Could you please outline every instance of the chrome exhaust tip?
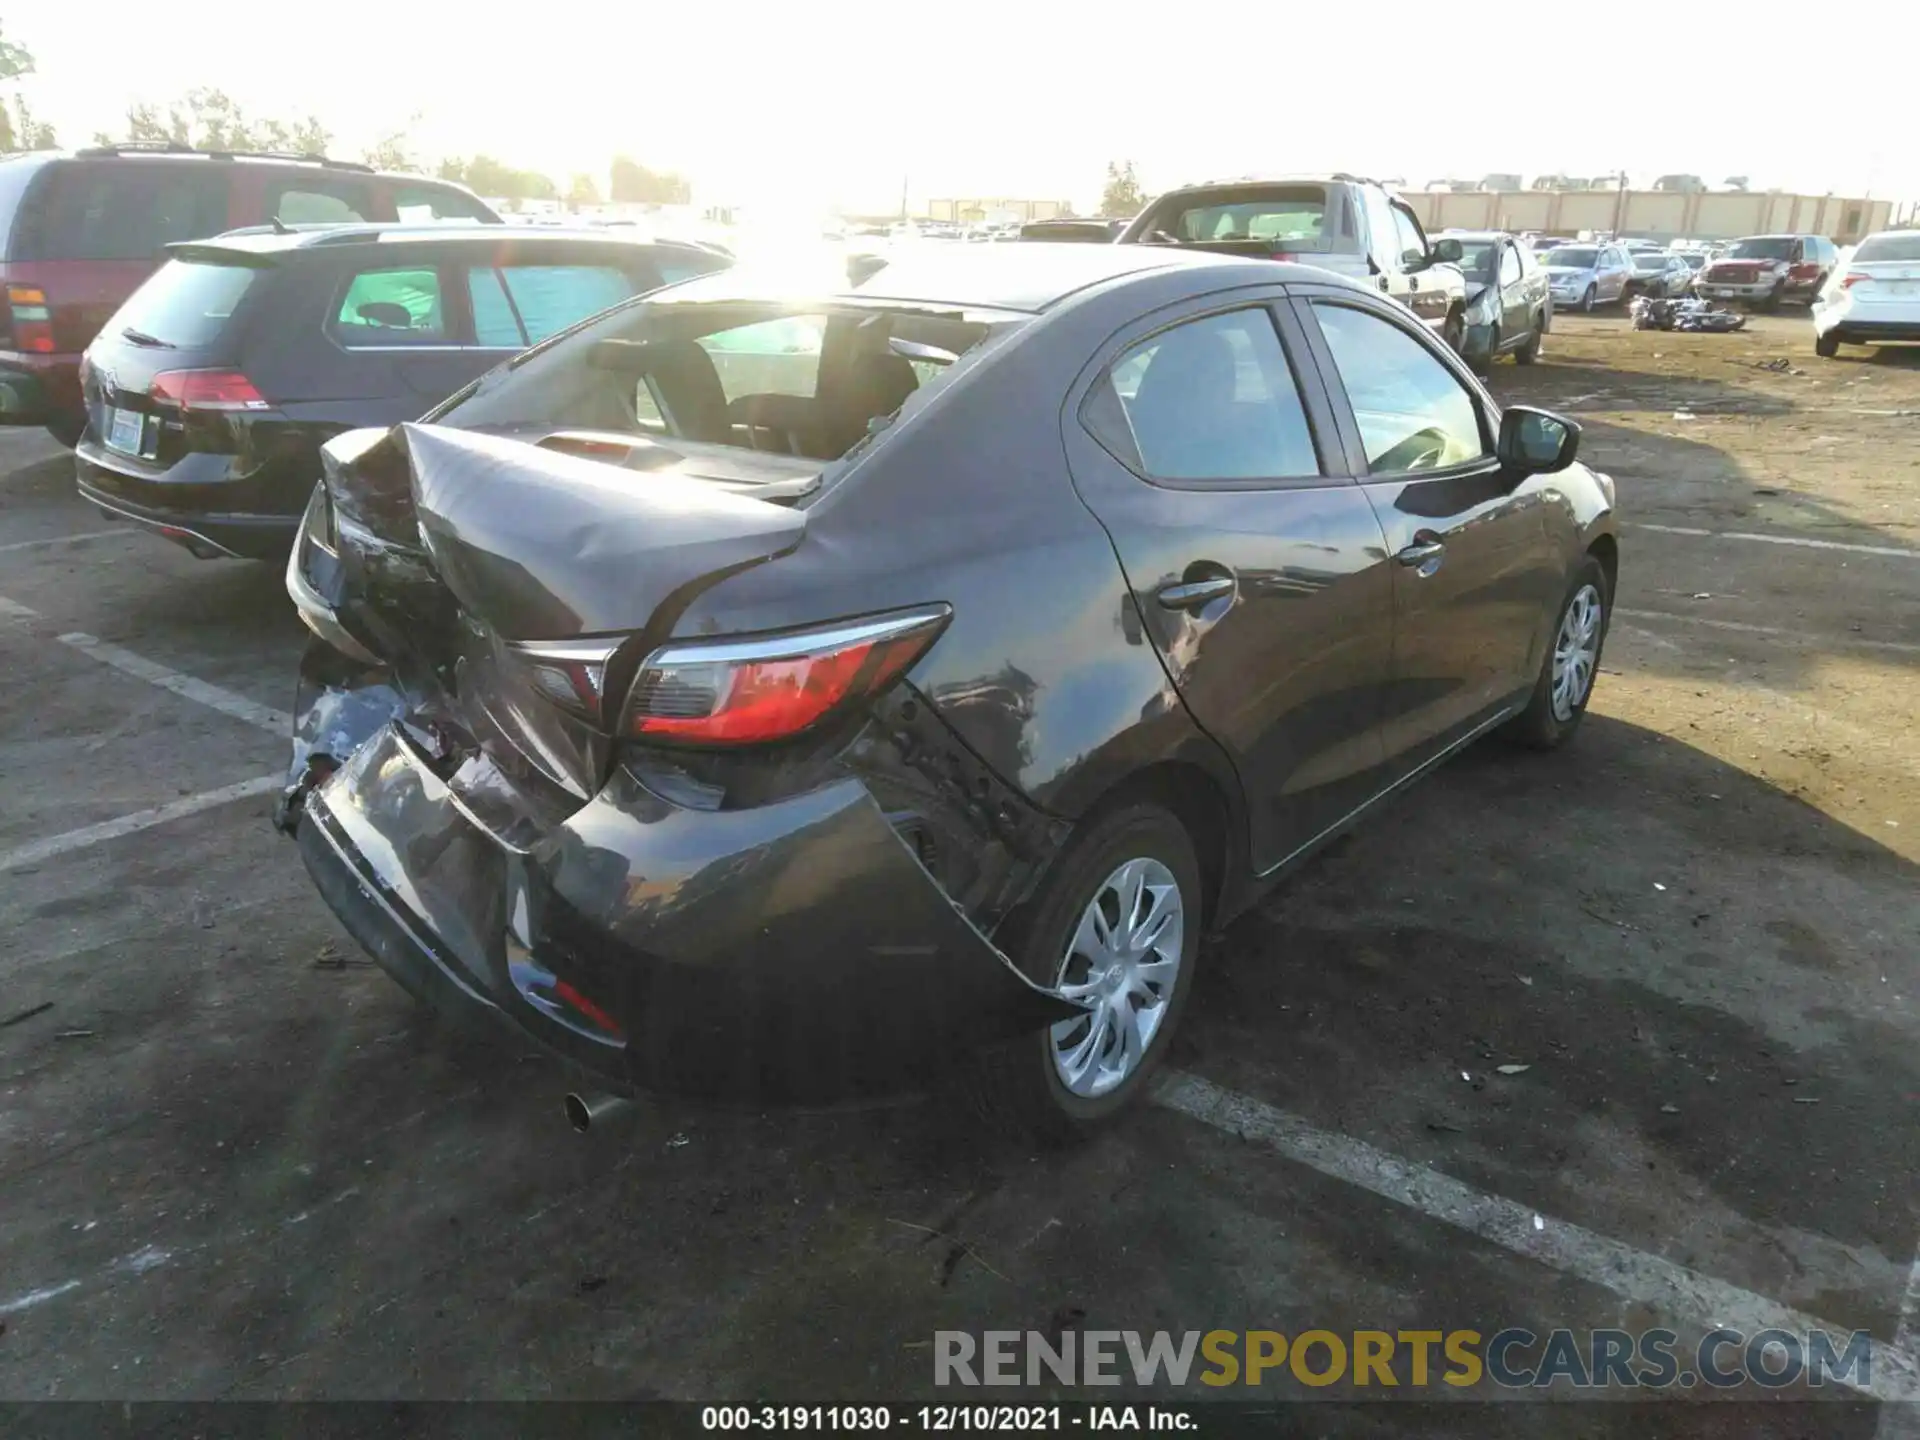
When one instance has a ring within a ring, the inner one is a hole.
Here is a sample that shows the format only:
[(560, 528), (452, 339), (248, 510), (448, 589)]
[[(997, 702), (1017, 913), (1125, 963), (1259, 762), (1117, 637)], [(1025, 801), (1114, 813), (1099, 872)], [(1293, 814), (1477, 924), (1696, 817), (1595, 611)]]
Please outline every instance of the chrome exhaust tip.
[(587, 1134), (597, 1126), (601, 1126), (632, 1111), (633, 1101), (628, 1097), (599, 1092), (569, 1092), (564, 1099), (564, 1109), (568, 1123), (576, 1133)]

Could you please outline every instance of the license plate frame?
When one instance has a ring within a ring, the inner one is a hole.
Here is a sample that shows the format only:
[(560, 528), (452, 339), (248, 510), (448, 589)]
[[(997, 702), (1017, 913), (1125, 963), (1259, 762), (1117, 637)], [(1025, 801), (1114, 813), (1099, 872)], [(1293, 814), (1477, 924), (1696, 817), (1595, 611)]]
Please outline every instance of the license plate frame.
[(146, 442), (148, 417), (140, 412), (109, 406), (105, 438), (107, 447), (118, 452), (144, 458), (147, 454)]

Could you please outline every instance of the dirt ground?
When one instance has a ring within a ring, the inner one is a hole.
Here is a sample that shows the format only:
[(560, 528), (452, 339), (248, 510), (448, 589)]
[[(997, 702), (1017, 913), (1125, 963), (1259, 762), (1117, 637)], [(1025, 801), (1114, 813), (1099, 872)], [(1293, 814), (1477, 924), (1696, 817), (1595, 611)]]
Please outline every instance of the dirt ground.
[[(1728, 337), (1636, 333), (1606, 313), (1557, 320), (1540, 365), (1495, 367), (1494, 393), (1577, 416), (1586, 460), (1616, 476), (1623, 523), (1619, 604), (1589, 722), (1571, 751), (1539, 758), (1481, 745), (1406, 796), (1209, 946), (1173, 1062), (1241, 1119), (1174, 1089), (1095, 1143), (1061, 1156), (994, 1141), (931, 1102), (798, 1114), (648, 1103), (630, 1127), (589, 1143), (560, 1124), (560, 1074), (538, 1057), (445, 1038), (355, 951), (318, 902), (255, 792), (35, 858), (20, 848), (276, 773), (285, 755), (268, 710), (287, 704), (299, 631), (271, 567), (205, 563), (107, 525), (73, 499), (68, 462), (28, 434), (0, 442), (0, 1336), (0, 1399), (936, 1399), (929, 1347), (937, 1329), (1309, 1329), (1701, 1325), (1776, 1312), (1872, 1332), (1891, 1372), (1914, 1363), (1920, 1109), (1920, 353), (1816, 359), (1804, 316), (1762, 317)], [(1889, 1436), (1911, 1433), (1916, 1408), (1510, 1403), (1427, 1411), (1286, 1387), (1266, 1399), (1282, 1433)], [(1505, 1203), (1553, 1245), (1497, 1233)], [(1463, 1213), (1421, 1166), (1479, 1196)]]

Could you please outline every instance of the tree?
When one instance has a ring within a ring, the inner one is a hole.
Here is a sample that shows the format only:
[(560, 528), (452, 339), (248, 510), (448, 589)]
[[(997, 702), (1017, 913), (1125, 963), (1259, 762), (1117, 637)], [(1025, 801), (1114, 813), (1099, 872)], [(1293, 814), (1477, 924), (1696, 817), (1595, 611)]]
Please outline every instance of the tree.
[(1109, 162), (1107, 166), (1107, 178), (1100, 202), (1100, 214), (1107, 218), (1131, 218), (1143, 208), (1146, 198), (1138, 181), (1133, 161)]
[[(0, 82), (17, 79), (35, 72), (35, 58), (25, 47), (8, 41), (0, 35)], [(22, 134), (17, 135), (13, 116), (0, 103), (0, 154), (20, 148), (34, 148), (24, 133), (26, 129), (24, 124), (19, 127)]]
[(578, 174), (573, 177), (566, 199), (570, 209), (577, 210), (583, 206), (597, 206), (602, 203), (600, 193), (596, 182), (590, 175)]
[(422, 168), (412, 152), (409, 143), (411, 129), (422, 119), (422, 112), (414, 112), (404, 126), (384, 136), (373, 146), (363, 152), (363, 160), (376, 169), (385, 171), (416, 172)]
[[(24, 96), (16, 95), (14, 99), (14, 118), (0, 129), (12, 133), (0, 133), (0, 149), (47, 150), (59, 148), (54, 128), (49, 124), (35, 120)], [(5, 121), (4, 111), (0, 109), (0, 121)]]
[(437, 170), (439, 178), (462, 183), (484, 197), (517, 201), (529, 199), (553, 199), (558, 189), (550, 178), (535, 171), (517, 170), (491, 157), (476, 154), (470, 161), (452, 157), (443, 160)]
[[(316, 116), (294, 121), (271, 118), (251, 121), (234, 101), (221, 90), (202, 87), (190, 91), (179, 100), (168, 103), (164, 117), (153, 103), (138, 102), (127, 109), (125, 141), (157, 145), (172, 144), (208, 150), (267, 150), (316, 155), (325, 154), (332, 135)], [(111, 139), (102, 131), (95, 138), (107, 143)]]
[(655, 172), (622, 154), (613, 159), (610, 169), (610, 198), (616, 203), (685, 204), (691, 200), (691, 186), (686, 177), (668, 172)]

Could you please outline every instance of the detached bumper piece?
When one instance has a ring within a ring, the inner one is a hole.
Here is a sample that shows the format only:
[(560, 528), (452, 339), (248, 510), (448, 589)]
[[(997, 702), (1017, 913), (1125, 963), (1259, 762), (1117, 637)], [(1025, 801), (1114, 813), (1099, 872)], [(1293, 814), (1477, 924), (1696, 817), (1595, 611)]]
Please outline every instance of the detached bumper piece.
[(558, 824), (538, 826), (498, 805), (498, 777), (471, 773), (481, 758), (446, 779), (399, 725), (386, 726), (307, 796), (300, 851), (321, 892), (362, 946), (404, 986), (437, 1007), (483, 1023), (505, 1021), (614, 1087), (810, 1101), (911, 1087), (964, 1047), (1033, 1029), (1073, 1012), (1022, 977), (928, 877), (859, 780), (849, 777), (786, 800), (734, 810), (686, 810), (656, 795), (621, 768), (598, 795)]

